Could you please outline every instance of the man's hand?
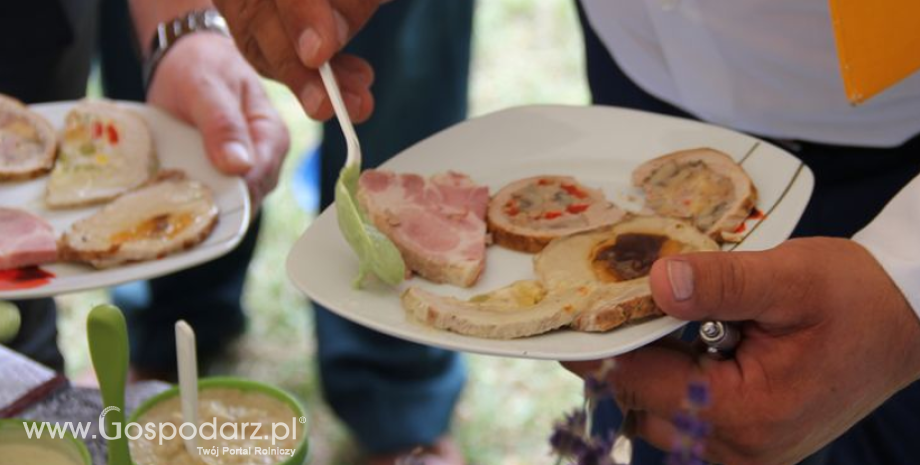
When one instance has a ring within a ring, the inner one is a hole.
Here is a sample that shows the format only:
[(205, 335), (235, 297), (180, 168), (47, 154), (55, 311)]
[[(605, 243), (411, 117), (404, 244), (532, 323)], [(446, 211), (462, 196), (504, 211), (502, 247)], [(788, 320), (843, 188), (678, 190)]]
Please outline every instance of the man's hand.
[(338, 53), (347, 42), (368, 20), (384, 0), (216, 0), (215, 4), (227, 20), (239, 48), (258, 71), (265, 76), (283, 82), (297, 95), (306, 113), (315, 119), (326, 120), (332, 116), (333, 110), (317, 70), (324, 63), (330, 60), (343, 94), (343, 100), (352, 118), (358, 122), (366, 120), (373, 110), (374, 102), (370, 89), (373, 79), (373, 71), (366, 61), (357, 57)]
[[(704, 457), (713, 462), (731, 464), (793, 464), (830, 442), (902, 388), (920, 377), (920, 323), (902, 294), (874, 258), (857, 243), (837, 238), (794, 239), (770, 251), (746, 253), (703, 253), (659, 259), (650, 273), (654, 300), (665, 313), (686, 320), (715, 320), (744, 321), (742, 341), (733, 360), (716, 361), (699, 356), (688, 347), (668, 340), (618, 357), (617, 365), (610, 376), (619, 406), (639, 412), (639, 434), (657, 447), (667, 450), (672, 444), (675, 430), (673, 415), (682, 408), (688, 381), (702, 379), (710, 384), (712, 403), (701, 415), (713, 428), (706, 442)], [(595, 362), (565, 364), (570, 369), (584, 376), (597, 366)]]
[(202, 134), (207, 155), (216, 167), (227, 174), (245, 176), (254, 208), (258, 208), (263, 198), (276, 186), (280, 168), (289, 147), (289, 135), (280, 117), (271, 105), (258, 76), (239, 53), (231, 39), (215, 33), (197, 33), (181, 39), (165, 54), (154, 75), (148, 91), (148, 102), (195, 126)]

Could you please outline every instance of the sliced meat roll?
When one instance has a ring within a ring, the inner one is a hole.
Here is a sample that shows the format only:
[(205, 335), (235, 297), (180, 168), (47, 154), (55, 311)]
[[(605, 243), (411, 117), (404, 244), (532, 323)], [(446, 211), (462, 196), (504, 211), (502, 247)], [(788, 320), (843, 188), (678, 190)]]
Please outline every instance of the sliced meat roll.
[(52, 208), (66, 208), (105, 202), (142, 185), (153, 176), (158, 166), (152, 135), (142, 117), (113, 103), (102, 101), (85, 101), (76, 106), (66, 117), (60, 148), (60, 155), (48, 183), (45, 199), (47, 205)]
[(541, 251), (551, 240), (562, 236), (616, 222), (623, 216), (624, 212), (608, 201), (600, 190), (586, 187), (573, 178), (566, 176), (537, 176), (516, 181), (501, 189), (489, 203), (488, 224), (494, 242), (509, 249), (532, 253)]
[(56, 235), (52, 227), (42, 219), (25, 211), (17, 209), (0, 207), (0, 270), (10, 269), (54, 262), (58, 257)]
[(64, 260), (87, 262), (98, 268), (105, 268), (123, 263), (157, 259), (191, 247), (205, 240), (210, 234), (218, 220), (218, 208), (214, 202), (210, 189), (198, 182), (188, 179), (181, 172), (170, 171), (159, 174), (157, 178), (147, 185), (120, 197), (89, 217), (74, 223), (61, 239), (61, 255)]
[(485, 266), (486, 228), (484, 217), (488, 199), (488, 188), (476, 184), (466, 175), (454, 172), (442, 173), (426, 179), (416, 174), (399, 174), (384, 170), (366, 170), (359, 177), (357, 198), (362, 208), (378, 229), (394, 242), (410, 270), (431, 281), (469, 287), (477, 281)]
[(647, 207), (659, 215), (688, 220), (706, 234), (721, 242), (738, 242), (741, 237), (736, 231), (750, 214), (756, 203), (757, 193), (752, 181), (743, 168), (728, 155), (710, 148), (699, 148), (665, 155), (642, 164), (633, 173), (633, 183), (644, 190)]
[(52, 169), (55, 160), (57, 143), (56, 134), (51, 124), (40, 115), (31, 111), (19, 101), (0, 94), (0, 181), (14, 181), (30, 179), (43, 175)]

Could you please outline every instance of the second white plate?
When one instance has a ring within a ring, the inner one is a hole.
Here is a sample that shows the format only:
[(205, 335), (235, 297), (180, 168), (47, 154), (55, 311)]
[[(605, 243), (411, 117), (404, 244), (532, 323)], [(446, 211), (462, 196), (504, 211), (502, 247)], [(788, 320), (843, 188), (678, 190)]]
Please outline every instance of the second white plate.
[[(204, 152), (201, 136), (196, 130), (155, 108), (135, 103), (118, 102), (142, 116), (152, 131), (161, 168), (182, 170), (211, 189), (220, 211), (218, 224), (207, 240), (191, 249), (158, 260), (127, 265), (101, 270), (84, 265), (60, 263), (40, 267), (55, 276), (43, 281), (36, 281), (34, 287), (9, 289), (9, 283), (0, 282), (0, 299), (7, 300), (44, 297), (110, 286), (137, 280), (153, 278), (194, 266), (215, 259), (233, 249), (243, 238), (250, 222), (250, 205), (247, 188), (242, 179), (223, 175), (212, 166)], [(24, 209), (43, 218), (51, 224), (59, 236), (73, 223), (96, 212), (101, 206), (62, 210), (51, 210), (45, 207), (43, 199), (47, 175), (30, 181), (14, 183), (0, 183), (0, 205)], [(63, 127), (64, 117), (77, 102), (57, 102), (29, 106), (32, 110), (44, 116), (58, 130)]]

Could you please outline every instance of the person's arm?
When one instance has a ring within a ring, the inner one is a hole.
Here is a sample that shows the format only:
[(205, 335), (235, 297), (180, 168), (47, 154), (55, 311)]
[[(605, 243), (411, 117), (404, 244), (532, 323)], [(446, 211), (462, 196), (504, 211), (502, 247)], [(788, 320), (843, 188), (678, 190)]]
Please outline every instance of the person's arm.
[(920, 317), (920, 176), (912, 180), (884, 209), (868, 226), (854, 236), (854, 240), (870, 251), (892, 278), (913, 308), (914, 312)]
[[(275, 187), (282, 163), (289, 147), (289, 135), (280, 117), (272, 105), (256, 72), (248, 65), (231, 38), (212, 31), (200, 31), (179, 38), (161, 58), (149, 83), (146, 100), (196, 127), (201, 132), (208, 157), (217, 168), (226, 173), (245, 176), (255, 207)], [(150, 54), (149, 48), (157, 25), (212, 6), (210, 0), (131, 0), (132, 17), (145, 58)]]

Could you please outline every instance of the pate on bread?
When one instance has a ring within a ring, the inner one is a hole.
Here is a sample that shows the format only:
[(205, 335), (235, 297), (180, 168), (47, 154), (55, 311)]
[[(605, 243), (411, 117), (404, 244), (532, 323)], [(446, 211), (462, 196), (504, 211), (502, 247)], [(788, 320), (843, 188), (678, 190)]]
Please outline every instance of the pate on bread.
[(554, 240), (533, 258), (537, 280), (519, 282), (485, 295), (466, 300), (442, 296), (412, 286), (402, 294), (402, 305), (409, 316), (433, 327), (476, 337), (506, 339), (536, 335), (563, 327), (589, 332), (601, 332), (660, 314), (652, 299), (648, 276), (652, 263), (660, 257), (681, 253), (718, 250), (718, 244), (685, 221), (668, 218), (644, 216), (628, 218), (619, 223), (577, 233)]

